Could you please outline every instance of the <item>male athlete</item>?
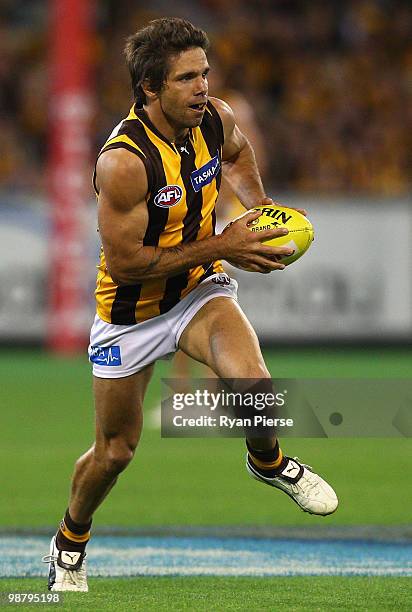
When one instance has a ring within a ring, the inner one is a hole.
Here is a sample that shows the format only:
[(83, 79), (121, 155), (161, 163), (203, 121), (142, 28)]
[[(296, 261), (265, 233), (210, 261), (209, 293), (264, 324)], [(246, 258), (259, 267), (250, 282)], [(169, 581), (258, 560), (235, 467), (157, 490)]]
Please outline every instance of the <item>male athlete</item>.
[[(291, 253), (290, 247), (266, 247), (262, 241), (287, 233), (283, 228), (252, 233), (246, 225), (260, 215), (254, 211), (236, 221), (220, 235), (214, 235), (215, 213), (223, 163), (232, 188), (246, 209), (272, 201), (265, 195), (251, 146), (236, 125), (232, 111), (224, 101), (208, 97), (207, 35), (182, 19), (166, 18), (153, 21), (128, 39), (125, 51), (135, 102), (127, 118), (115, 128), (99, 154), (94, 179), (98, 200), (98, 221), (102, 247), (96, 290), (97, 312), (91, 332), (89, 355), (93, 365), (96, 418), (96, 442), (76, 463), (68, 508), (44, 560), (50, 563), (49, 589), (59, 591), (87, 591), (85, 552), (94, 513), (132, 458), (141, 433), (143, 399), (155, 362), (179, 350), (207, 365), (223, 379), (255, 379), (264, 382), (271, 378), (262, 356), (257, 337), (236, 301), (237, 284), (224, 273), (221, 258), (241, 269), (262, 274), (285, 268), (280, 258)], [(247, 438), (247, 469), (251, 477), (287, 493), (304, 511), (325, 516), (335, 511), (339, 502), (332, 488), (302, 463), (283, 455), (276, 438)]]

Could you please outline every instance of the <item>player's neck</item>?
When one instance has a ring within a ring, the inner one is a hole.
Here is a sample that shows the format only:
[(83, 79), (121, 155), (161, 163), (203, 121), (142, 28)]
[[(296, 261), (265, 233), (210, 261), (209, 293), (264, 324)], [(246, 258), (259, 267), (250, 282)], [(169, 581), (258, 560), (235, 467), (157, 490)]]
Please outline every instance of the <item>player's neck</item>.
[(189, 128), (178, 128), (170, 123), (160, 107), (154, 103), (143, 107), (150, 120), (159, 132), (168, 140), (173, 143), (177, 143), (185, 141), (189, 133)]

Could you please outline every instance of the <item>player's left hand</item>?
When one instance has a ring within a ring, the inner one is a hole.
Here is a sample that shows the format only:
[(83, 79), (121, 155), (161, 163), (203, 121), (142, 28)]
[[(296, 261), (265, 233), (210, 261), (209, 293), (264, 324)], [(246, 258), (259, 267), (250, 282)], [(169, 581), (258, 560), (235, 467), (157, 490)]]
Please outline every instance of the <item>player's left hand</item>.
[(282, 204), (278, 202), (273, 201), (270, 197), (265, 197), (255, 205), (259, 205), (266, 206), (264, 205), (271, 206), (275, 206), (277, 205), (285, 207), (290, 208), (297, 211), (303, 215), (307, 217), (307, 213), (306, 209), (288, 206), (284, 204)]

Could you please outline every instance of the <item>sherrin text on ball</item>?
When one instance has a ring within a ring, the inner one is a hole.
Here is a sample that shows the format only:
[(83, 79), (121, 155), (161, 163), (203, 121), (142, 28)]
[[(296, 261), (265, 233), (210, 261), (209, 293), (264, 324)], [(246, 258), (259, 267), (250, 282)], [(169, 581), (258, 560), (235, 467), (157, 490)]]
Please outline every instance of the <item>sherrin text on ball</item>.
[(281, 258), (282, 264), (288, 265), (294, 262), (298, 259), (308, 250), (314, 239), (314, 230), (311, 223), (306, 217), (296, 210), (282, 206), (276, 205), (259, 205), (250, 210), (253, 211), (261, 211), (262, 214), (256, 219), (250, 222), (248, 226), (251, 231), (256, 232), (284, 227), (288, 228), (288, 234), (264, 241), (264, 244), (271, 246), (287, 246), (294, 249), (294, 253), (289, 256), (285, 256)]

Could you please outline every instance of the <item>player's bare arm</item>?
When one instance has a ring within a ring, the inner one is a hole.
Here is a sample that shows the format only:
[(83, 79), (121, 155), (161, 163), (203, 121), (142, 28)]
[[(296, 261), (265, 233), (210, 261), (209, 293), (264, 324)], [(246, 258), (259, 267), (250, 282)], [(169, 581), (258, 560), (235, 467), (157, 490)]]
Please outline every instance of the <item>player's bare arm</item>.
[[(216, 98), (211, 99), (219, 114), (223, 124), (225, 140), (223, 148), (223, 154), (222, 158), (225, 177), (234, 192), (246, 209), (250, 209), (259, 204), (266, 205), (270, 205), (277, 204), (271, 198), (266, 195), (262, 182), (253, 149), (246, 137), (237, 126), (233, 112), (229, 105), (225, 102)], [(301, 208), (293, 208), (306, 216), (306, 210)]]
[(211, 98), (212, 102), (219, 114), (222, 121), (224, 133), (224, 142), (222, 154), (222, 159), (224, 170), (224, 174), (235, 194), (246, 208), (249, 209), (263, 201), (266, 196), (256, 162), (254, 151), (246, 137), (236, 124), (233, 112), (229, 105), (225, 102), (216, 98)]
[(167, 248), (144, 246), (143, 241), (148, 222), (148, 213), (146, 201), (148, 190), (147, 177), (143, 162), (136, 156), (123, 149), (104, 152), (99, 159), (97, 166), (97, 185), (99, 189), (98, 214), (99, 228), (108, 268), (113, 280), (116, 284), (123, 285), (171, 276), (196, 266), (205, 264), (215, 259), (225, 259), (246, 270), (265, 273), (285, 267), (276, 260), (277, 256), (290, 254), (290, 249), (286, 247), (268, 247), (260, 243), (264, 240), (282, 235), (283, 229), (268, 230), (257, 234), (249, 231), (247, 223), (257, 217), (260, 213), (250, 213), (246, 219), (239, 219), (224, 234), (199, 241)]

